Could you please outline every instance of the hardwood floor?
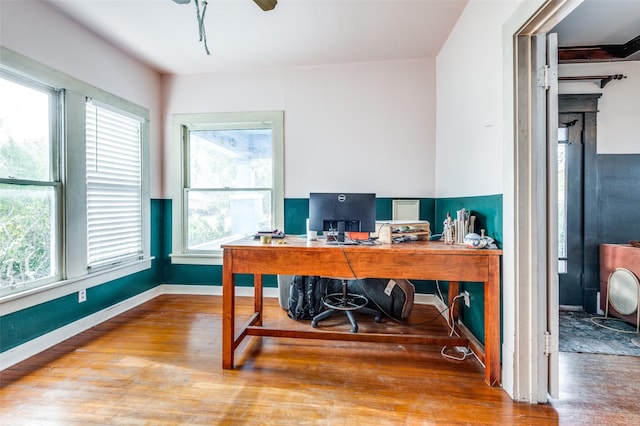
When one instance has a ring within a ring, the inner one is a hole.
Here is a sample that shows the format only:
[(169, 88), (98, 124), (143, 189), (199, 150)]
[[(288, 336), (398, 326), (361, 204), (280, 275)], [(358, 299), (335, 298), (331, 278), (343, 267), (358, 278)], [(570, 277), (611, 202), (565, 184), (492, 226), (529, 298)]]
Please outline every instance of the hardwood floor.
[[(460, 362), (443, 358), (440, 349), (422, 346), (268, 338), (252, 338), (236, 353), (236, 370), (222, 370), (221, 365), (221, 297), (165, 295), (155, 299), (0, 373), (0, 423), (7, 425), (53, 424), (58, 425), (143, 425), (212, 425), (217, 424), (308, 425), (528, 424), (640, 424), (640, 357), (599, 356), (561, 354), (561, 398), (548, 404), (534, 405), (513, 402), (503, 389), (486, 387), (482, 367), (474, 357)], [(416, 306), (410, 320), (425, 329), (437, 328), (442, 332), (444, 322), (431, 306)], [(291, 326), (310, 327), (308, 322), (294, 322), (278, 307), (276, 299), (266, 299), (266, 323), (287, 321)], [(371, 327), (387, 327), (401, 330), (404, 326), (388, 321), (380, 325), (363, 316), (359, 324), (362, 333)], [(349, 328), (346, 318), (338, 317), (320, 325)], [(250, 308), (245, 298), (238, 298), (238, 308)]]

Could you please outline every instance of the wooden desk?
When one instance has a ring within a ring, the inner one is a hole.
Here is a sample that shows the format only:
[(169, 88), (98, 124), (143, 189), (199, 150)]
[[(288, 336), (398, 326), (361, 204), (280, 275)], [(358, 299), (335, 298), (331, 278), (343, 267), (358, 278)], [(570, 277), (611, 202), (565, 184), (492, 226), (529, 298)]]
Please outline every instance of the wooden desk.
[[(344, 253), (340, 246), (328, 246), (321, 241), (309, 242), (297, 237), (286, 237), (283, 245), (275, 241), (267, 246), (252, 238), (240, 240), (223, 246), (223, 333), (222, 360), (224, 369), (232, 369), (234, 365), (234, 352), (244, 338), (248, 335), (316, 339), (328, 339), (413, 344), (430, 344), (456, 346), (466, 346), (470, 341), (465, 337), (431, 336), (399, 334), (383, 334), (316, 331), (310, 327), (310, 331), (276, 329), (263, 326), (263, 274), (311, 275), (337, 277), (352, 277), (354, 272), (358, 277), (397, 278), (449, 281), (449, 301), (457, 294), (459, 281), (479, 282), (484, 284), (484, 322), (485, 346), (473, 347), (485, 365), (485, 380), (489, 386), (499, 386), (501, 380), (500, 357), (500, 262), (501, 250), (471, 249), (461, 246), (445, 245), (441, 242), (420, 241), (399, 244), (368, 246), (344, 246)], [(235, 274), (254, 274), (254, 313), (235, 336)], [(345, 253), (348, 257), (349, 265), (345, 259)]]

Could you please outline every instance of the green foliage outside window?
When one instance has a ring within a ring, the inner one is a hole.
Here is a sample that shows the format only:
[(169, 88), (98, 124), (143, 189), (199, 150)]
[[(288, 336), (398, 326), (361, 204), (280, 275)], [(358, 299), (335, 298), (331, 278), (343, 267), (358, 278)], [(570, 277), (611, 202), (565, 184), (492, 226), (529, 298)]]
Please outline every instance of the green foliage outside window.
[(57, 201), (56, 191), (57, 184), (53, 181), (51, 124), (51, 92), (45, 89), (26, 86), (0, 77), (0, 293), (4, 294), (43, 278), (49, 277), (56, 272), (54, 243), (57, 227), (55, 218)]
[(53, 190), (49, 187), (28, 187), (12, 185), (0, 185), (0, 289), (19, 287), (28, 282), (47, 277), (51, 275), (51, 244), (52, 228), (51, 217), (53, 198)]

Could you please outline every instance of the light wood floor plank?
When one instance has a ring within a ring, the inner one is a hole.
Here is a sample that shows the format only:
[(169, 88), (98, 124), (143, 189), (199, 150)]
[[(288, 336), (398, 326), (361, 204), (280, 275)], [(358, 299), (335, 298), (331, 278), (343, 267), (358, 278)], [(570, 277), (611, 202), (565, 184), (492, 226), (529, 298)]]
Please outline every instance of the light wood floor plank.
[[(155, 299), (0, 373), (0, 423), (7, 425), (51, 424), (60, 425), (210, 425), (225, 424), (270, 425), (368, 425), (515, 424), (539, 425), (556, 424), (640, 424), (640, 399), (638, 395), (640, 364), (638, 357), (594, 356), (578, 354), (561, 354), (561, 399), (548, 404), (534, 405), (513, 402), (502, 389), (485, 386), (482, 366), (474, 357), (459, 361), (443, 359), (439, 348), (406, 345), (267, 338), (249, 338), (236, 353), (236, 370), (222, 370), (221, 365), (221, 297), (165, 295)], [(412, 325), (424, 331), (446, 333), (446, 324), (432, 306), (417, 306), (411, 318)], [(273, 299), (265, 299), (267, 324), (285, 323), (292, 327), (310, 327), (309, 322), (296, 322), (288, 318)], [(381, 326), (362, 316), (359, 322), (361, 333), (379, 327), (408, 332), (411, 327), (386, 321)], [(349, 327), (345, 317), (322, 322), (321, 327)], [(248, 315), (252, 304), (245, 298), (238, 298), (238, 308)]]

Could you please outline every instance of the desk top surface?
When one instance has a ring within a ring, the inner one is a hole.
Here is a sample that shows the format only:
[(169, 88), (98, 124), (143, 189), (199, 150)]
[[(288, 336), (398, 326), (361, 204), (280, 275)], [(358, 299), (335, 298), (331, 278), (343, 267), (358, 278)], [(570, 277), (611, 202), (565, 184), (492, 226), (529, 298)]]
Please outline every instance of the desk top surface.
[(287, 250), (291, 249), (300, 250), (343, 250), (348, 252), (367, 251), (375, 250), (379, 251), (408, 252), (432, 252), (436, 254), (474, 255), (493, 256), (498, 256), (502, 254), (502, 250), (498, 249), (473, 249), (460, 244), (449, 245), (445, 244), (441, 241), (414, 241), (395, 244), (382, 244), (342, 245), (327, 245), (325, 240), (307, 241), (306, 238), (292, 235), (288, 235), (281, 239), (273, 239), (271, 243), (263, 243), (258, 239), (251, 237), (243, 238), (229, 243), (222, 246), (223, 249), (254, 249)]

